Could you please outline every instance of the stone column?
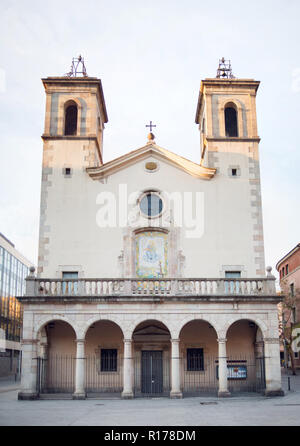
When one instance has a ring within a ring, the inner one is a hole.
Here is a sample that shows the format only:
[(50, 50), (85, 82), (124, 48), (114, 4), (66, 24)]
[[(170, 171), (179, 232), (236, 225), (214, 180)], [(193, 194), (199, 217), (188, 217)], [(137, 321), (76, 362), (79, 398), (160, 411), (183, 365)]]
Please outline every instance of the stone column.
[(29, 339), (23, 339), (22, 344), (22, 362), (21, 385), (21, 390), (18, 394), (18, 400), (32, 400), (38, 398), (37, 385), (37, 373), (38, 369), (37, 365), (38, 361), (37, 356), (37, 340)]
[(262, 358), (264, 355), (264, 342), (262, 341), (257, 341), (254, 346), (255, 350), (255, 357), (258, 358)]
[(74, 399), (84, 399), (86, 398), (86, 394), (84, 385), (85, 381), (85, 354), (84, 350), (85, 344), (85, 340), (79, 339), (76, 340), (77, 345), (76, 360), (76, 364), (75, 387), (75, 391), (72, 397)]
[(179, 344), (180, 340), (178, 339), (171, 339), (171, 388), (170, 397), (173, 398), (182, 398), (182, 393), (180, 387), (180, 363)]
[(124, 351), (123, 374), (123, 387), (122, 398), (127, 399), (132, 399), (133, 397), (133, 371), (132, 348), (132, 340), (130, 339), (124, 339)]
[(219, 385), (218, 396), (221, 397), (226, 397), (230, 396), (230, 392), (228, 391), (227, 370), (227, 364), (226, 343), (227, 339), (223, 338), (219, 338), (218, 341), (218, 350), (219, 372)]
[(265, 352), (265, 369), (266, 385), (265, 396), (283, 396), (284, 393), (281, 387), (281, 376), (280, 355), (279, 338), (264, 338)]
[(47, 355), (47, 350), (48, 344), (43, 342), (41, 342), (40, 345), (40, 354), (41, 358), (42, 358), (46, 359)]

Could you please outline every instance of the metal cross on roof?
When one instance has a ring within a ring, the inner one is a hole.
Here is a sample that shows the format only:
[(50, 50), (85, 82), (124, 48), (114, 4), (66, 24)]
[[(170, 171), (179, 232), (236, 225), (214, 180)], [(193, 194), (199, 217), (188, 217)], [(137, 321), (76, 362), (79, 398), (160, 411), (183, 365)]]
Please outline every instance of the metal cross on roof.
[(152, 132), (152, 128), (157, 126), (155, 125), (154, 124), (153, 126), (152, 121), (150, 121), (150, 125), (146, 125), (146, 127), (150, 127), (150, 132)]

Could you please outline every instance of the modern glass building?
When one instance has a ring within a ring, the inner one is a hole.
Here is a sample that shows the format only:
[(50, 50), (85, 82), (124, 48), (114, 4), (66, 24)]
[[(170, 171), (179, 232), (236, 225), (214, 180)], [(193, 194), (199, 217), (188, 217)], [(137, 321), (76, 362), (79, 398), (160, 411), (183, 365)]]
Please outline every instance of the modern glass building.
[(0, 232), (0, 376), (7, 376), (18, 372), (20, 367), (20, 359), (22, 326), (23, 314), (22, 306), (15, 296), (22, 296), (25, 292), (25, 279), (29, 273), (29, 269), (32, 264), (16, 250), (14, 245)]

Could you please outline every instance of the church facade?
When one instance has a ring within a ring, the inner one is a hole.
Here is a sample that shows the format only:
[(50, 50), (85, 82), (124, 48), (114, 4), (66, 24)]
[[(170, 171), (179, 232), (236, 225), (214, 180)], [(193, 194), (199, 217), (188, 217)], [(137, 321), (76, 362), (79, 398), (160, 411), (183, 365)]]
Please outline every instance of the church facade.
[(275, 289), (275, 279), (269, 268), (265, 271), (259, 160), (259, 140), (256, 117), (256, 97), (259, 81), (218, 76), (201, 81), (195, 120), (200, 129), (200, 163), (194, 163), (158, 145), (152, 132), (143, 146), (109, 162), (103, 163), (103, 131), (108, 120), (101, 80), (86, 75), (42, 78), (46, 96), (46, 107), (43, 150), (38, 271), (32, 269), (27, 281), (26, 295), (20, 299), (24, 305), (22, 384), (18, 399), (32, 399), (48, 393), (67, 393), (80, 400), (91, 395), (114, 393), (126, 398), (141, 396), (166, 395), (174, 398), (207, 393), (228, 396), (234, 392), (257, 391), (270, 395), (281, 395), (277, 305), (279, 301)]

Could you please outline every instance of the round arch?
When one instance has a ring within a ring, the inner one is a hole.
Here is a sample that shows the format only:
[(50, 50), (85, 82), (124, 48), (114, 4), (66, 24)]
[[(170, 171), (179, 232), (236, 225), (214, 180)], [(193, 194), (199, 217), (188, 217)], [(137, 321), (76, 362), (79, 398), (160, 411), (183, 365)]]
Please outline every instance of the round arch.
[(75, 97), (73, 99), (73, 97), (71, 98), (66, 100), (63, 104), (64, 110), (71, 105), (73, 105), (77, 107), (79, 109), (81, 106), (81, 104), (79, 100)]
[(63, 111), (63, 116), (65, 112), (67, 107), (71, 105), (76, 105), (76, 106), (78, 110), (78, 116), (82, 111), (86, 111), (87, 105), (85, 100), (79, 97), (69, 96), (67, 99), (65, 98), (61, 101), (60, 106), (60, 111)]
[(146, 316), (142, 316), (134, 320), (130, 325), (131, 327), (127, 332), (129, 336), (127, 337), (131, 340), (135, 331), (139, 326), (140, 325), (148, 322), (151, 323), (159, 322), (160, 323), (169, 331), (171, 339), (172, 337), (172, 331), (170, 328), (169, 323), (166, 319), (161, 317), (158, 315), (148, 315), (148, 317)]
[(81, 327), (78, 331), (78, 335), (80, 339), (85, 339), (88, 331), (90, 327), (94, 324), (98, 322), (105, 321), (113, 323), (121, 330), (123, 337), (125, 337), (124, 334), (124, 327), (121, 319), (113, 315), (96, 315), (87, 320), (83, 327)]
[(69, 325), (73, 330), (76, 338), (78, 338), (77, 331), (77, 327), (74, 326), (73, 321), (64, 316), (56, 315), (57, 316), (46, 315), (38, 321), (33, 331), (33, 339), (38, 340), (39, 333), (41, 333), (48, 323), (54, 322), (57, 321), (62, 321)]
[(262, 340), (264, 340), (267, 336), (268, 338), (268, 328), (264, 321), (263, 321), (259, 318), (255, 317), (251, 317), (251, 315), (246, 315), (242, 316), (240, 315), (235, 318), (233, 318), (228, 321), (227, 322), (224, 327), (224, 331), (225, 337), (227, 337), (230, 327), (235, 323), (239, 321), (248, 321), (256, 324), (257, 326), (261, 331), (262, 336)]
[(181, 332), (184, 327), (191, 322), (196, 321), (202, 321), (207, 323), (211, 325), (215, 332), (217, 336), (217, 338), (221, 337), (221, 333), (219, 333), (219, 329), (216, 328), (217, 324), (215, 320), (215, 319), (206, 316), (204, 317), (201, 315), (190, 315), (184, 319), (179, 322), (180, 321), (177, 321), (176, 332), (176, 336), (173, 337), (175, 338), (179, 338)]
[(239, 116), (242, 112), (242, 103), (238, 100), (234, 98), (230, 98), (230, 97), (228, 98), (222, 98), (224, 99), (220, 101), (220, 110), (223, 114), (226, 108), (231, 107), (235, 108), (236, 111)]
[(224, 137), (226, 135), (225, 126), (225, 112), (226, 108), (234, 108), (236, 112), (237, 126), (237, 130), (238, 136), (245, 136), (242, 123), (243, 123), (243, 110), (244, 104), (239, 100), (235, 98), (227, 97), (225, 97), (220, 101), (218, 109), (219, 121), (220, 125), (220, 129)]
[(64, 135), (76, 135), (78, 132), (78, 107), (77, 103), (73, 100), (68, 100), (64, 105)]
[(194, 348), (205, 347), (206, 352), (215, 353), (216, 355), (218, 348), (218, 334), (216, 330), (212, 324), (202, 318), (196, 318), (186, 323), (181, 329), (179, 333), (179, 339), (182, 351), (184, 351), (188, 348)]
[[(113, 369), (104, 369), (101, 371), (113, 371), (117, 372), (117, 364), (123, 354), (124, 348), (124, 335), (122, 329), (118, 323), (105, 318), (97, 319), (86, 329), (85, 333), (84, 344), (85, 353), (87, 360), (87, 364), (94, 369), (95, 363), (99, 358), (106, 363), (105, 367), (109, 367), (112, 363), (114, 364)], [(90, 373), (91, 369), (89, 369)]]
[(224, 109), (229, 108), (234, 108), (236, 112), (238, 112), (238, 108), (239, 108), (236, 102), (237, 101), (232, 100), (228, 100), (230, 101), (227, 101), (223, 103), (223, 107)]

